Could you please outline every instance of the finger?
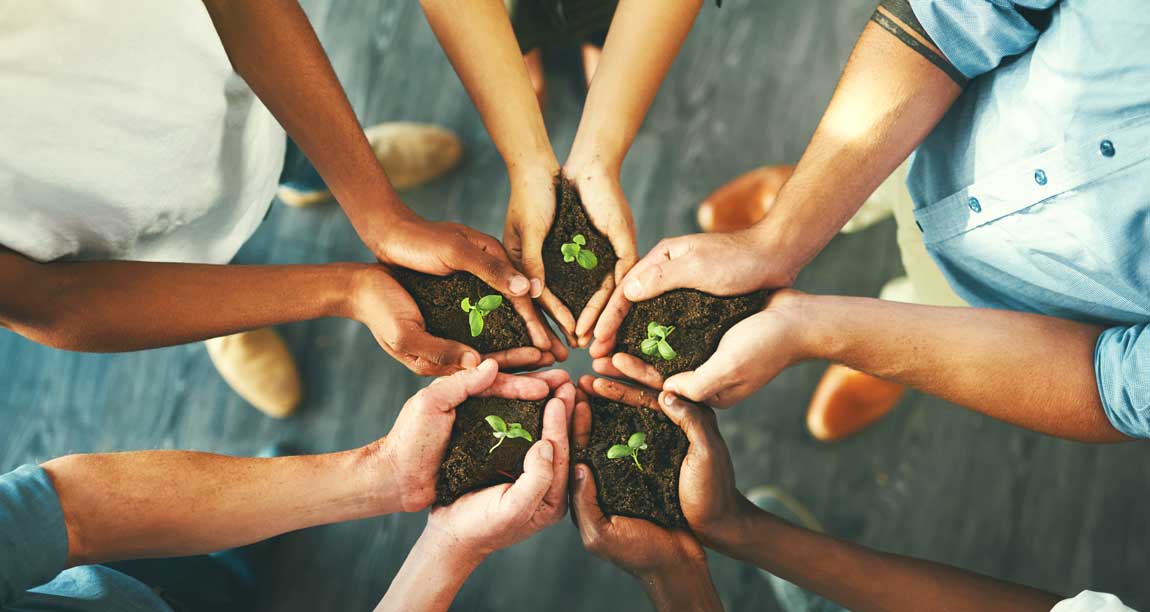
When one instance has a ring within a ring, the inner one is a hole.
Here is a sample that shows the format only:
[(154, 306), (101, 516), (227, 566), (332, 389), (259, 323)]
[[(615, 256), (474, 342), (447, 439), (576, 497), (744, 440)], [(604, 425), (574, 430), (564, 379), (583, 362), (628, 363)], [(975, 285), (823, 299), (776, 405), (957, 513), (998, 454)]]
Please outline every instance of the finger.
[(559, 327), (566, 339), (569, 346), (578, 346), (577, 339), (574, 334), (575, 320), (569, 309), (547, 288), (545, 287), (538, 301), (546, 311), (550, 314), (552, 319)]
[(624, 378), (628, 377), (612, 363), (612, 357), (603, 357), (592, 360), (592, 370), (596, 373), (602, 376), (614, 378)]
[(527, 296), (530, 290), (530, 283), (527, 277), (516, 269), (511, 263), (502, 245), (492, 237), (472, 230), (464, 229), (460, 260), (455, 262), (457, 269), (463, 269), (473, 274), (498, 291), (512, 297)]
[(572, 515), (579, 530), (583, 542), (586, 547), (602, 538), (603, 532), (609, 525), (609, 520), (603, 513), (598, 503), (597, 496), (597, 488), (592, 473), (588, 466), (580, 464), (575, 467), (574, 474), (575, 481), (573, 486), (570, 500)]
[[(545, 236), (549, 230), (550, 222), (545, 224), (532, 222), (520, 235), (521, 253), (521, 260), (524, 271), (529, 278), (538, 282), (538, 286), (545, 291), (546, 278), (542, 257), (542, 248)], [(536, 299), (541, 296), (535, 295)]]
[(576, 402), (588, 402), (588, 396), (586, 392), (579, 388), (577, 380), (572, 382), (576, 385), (575, 393), (576, 395)]
[(501, 370), (508, 370), (533, 365), (539, 362), (542, 358), (543, 352), (534, 347), (519, 347), (484, 355), (484, 359), (490, 359), (495, 360)]
[(614, 291), (615, 285), (615, 278), (607, 275), (603, 280), (599, 288), (591, 297), (581, 313), (575, 327), (575, 331), (580, 347), (587, 347), (592, 341), (592, 332), (601, 313)]
[(570, 382), (570, 377), (567, 371), (556, 369), (527, 373), (521, 376), (536, 379), (544, 381), (548, 386), (549, 390), (554, 391), (563, 384)]
[(595, 324), (593, 333), (594, 339), (588, 348), (592, 357), (606, 357), (615, 348), (617, 331), (630, 310), (632, 303), (625, 296), (621, 286), (616, 286), (604, 307)]
[(577, 385), (578, 389), (585, 395), (599, 397), (598, 393), (594, 389), (594, 381), (598, 379), (591, 375), (582, 375), (578, 380)]
[(542, 438), (550, 442), (554, 450), (554, 457), (552, 463), (552, 479), (548, 490), (544, 497), (544, 503), (556, 510), (556, 515), (550, 518), (558, 519), (566, 510), (566, 499), (569, 459), (569, 444), (567, 410), (564, 401), (558, 398), (554, 398), (547, 403), (544, 409), (544, 418)]
[(495, 381), (498, 375), (498, 364), (493, 360), (484, 360), (478, 367), (460, 371), (449, 376), (436, 379), (427, 387), (417, 393), (415, 397), (419, 399), (423, 405), (431, 409), (440, 410), (445, 412), (452, 409), (472, 395), (476, 395), (489, 388)]
[(524, 471), (512, 485), (502, 494), (500, 511), (513, 518), (513, 522), (520, 524), (526, 522), (538, 507), (549, 490), (554, 478), (553, 464), (555, 459), (555, 448), (549, 439), (541, 439), (532, 445), (524, 459)]
[(715, 397), (723, 394), (726, 389), (731, 385), (727, 372), (717, 366), (718, 361), (714, 358), (722, 356), (718, 351), (710, 359), (695, 370), (678, 373), (667, 379), (663, 386), (664, 390), (674, 393), (695, 402), (706, 402)]
[(688, 249), (688, 242), (681, 239), (663, 241), (643, 259), (648, 263), (641, 268), (638, 264), (625, 278), (623, 290), (625, 297), (632, 302), (640, 302), (657, 296), (671, 289), (688, 287), (692, 280), (693, 265), (689, 259), (682, 257)]
[(664, 413), (669, 419), (683, 430), (692, 446), (699, 445), (706, 446), (710, 443), (712, 435), (717, 435), (717, 421), (714, 416), (713, 410), (685, 400), (673, 393), (664, 392), (658, 397)]
[(533, 346), (545, 351), (550, 349), (552, 345), (552, 335), (548, 333), (548, 328), (537, 310), (533, 301), (528, 296), (509, 300), (513, 307), (523, 320), (527, 329), (529, 337)]
[(565, 361), (569, 356), (569, 352), (567, 347), (563, 341), (556, 334), (551, 326), (545, 321), (544, 326), (550, 341), (550, 346), (549, 350), (557, 361)]
[(596, 378), (593, 383), (595, 393), (607, 399), (632, 406), (649, 408), (659, 410), (658, 391), (636, 387), (608, 379)]
[(481, 397), (497, 397), (507, 399), (530, 400), (540, 400), (548, 397), (551, 391), (547, 381), (527, 376), (519, 376), (500, 373), (489, 387), (474, 396)]
[(567, 382), (555, 390), (554, 397), (563, 402), (567, 419), (570, 420), (574, 408), (576, 391), (573, 383)]
[(655, 367), (633, 355), (625, 353), (617, 353), (611, 357), (611, 362), (615, 369), (624, 375), (623, 376), (652, 389), (662, 389), (665, 380)]
[(589, 403), (585, 400), (576, 403), (572, 420), (572, 428), (571, 433), (572, 443), (576, 449), (581, 449), (586, 448), (589, 442), (592, 421), (592, 417)]

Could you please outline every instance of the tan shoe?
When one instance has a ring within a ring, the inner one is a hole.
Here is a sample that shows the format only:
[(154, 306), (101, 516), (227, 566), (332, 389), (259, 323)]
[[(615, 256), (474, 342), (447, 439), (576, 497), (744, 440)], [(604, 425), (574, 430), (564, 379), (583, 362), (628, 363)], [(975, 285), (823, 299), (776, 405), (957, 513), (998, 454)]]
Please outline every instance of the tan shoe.
[(293, 413), (301, 399), (301, 384), (295, 362), (280, 335), (273, 328), (263, 328), (246, 332), (210, 339), (204, 342), (213, 363), (223, 378), (236, 393), (266, 415), (275, 418), (284, 418)]
[(871, 425), (893, 409), (905, 391), (904, 386), (837, 364), (828, 367), (812, 397), (807, 414), (807, 427), (815, 438), (824, 441), (833, 441), (843, 439)]
[(741, 175), (712, 193), (697, 207), (697, 221), (704, 232), (727, 232), (746, 228), (758, 222), (766, 213), (774, 202), (779, 192), (794, 170), (794, 165), (762, 166)]
[(457, 165), (462, 155), (462, 145), (458, 137), (450, 131), (436, 125), (406, 122), (387, 122), (368, 127), (365, 132), (377, 158), (396, 189), (407, 189), (421, 185), (446, 173)]

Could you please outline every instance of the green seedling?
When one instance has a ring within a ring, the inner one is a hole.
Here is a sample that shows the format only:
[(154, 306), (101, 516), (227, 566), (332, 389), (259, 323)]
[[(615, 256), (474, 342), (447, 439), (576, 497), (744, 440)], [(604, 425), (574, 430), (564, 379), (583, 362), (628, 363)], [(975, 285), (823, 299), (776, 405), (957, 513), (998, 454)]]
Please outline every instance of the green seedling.
[(585, 236), (581, 234), (575, 234), (570, 243), (565, 243), (561, 246), (564, 262), (569, 263), (574, 261), (587, 270), (591, 270), (597, 267), (598, 263), (597, 256), (591, 251), (585, 248), (586, 242)]
[(461, 307), (464, 312), (469, 314), (470, 333), (472, 337), (476, 337), (480, 335), (484, 328), (484, 318), (502, 305), (503, 297), (498, 294), (484, 296), (479, 299), (475, 305), (472, 304), (469, 298), (464, 298), (461, 302)]
[(630, 436), (626, 444), (618, 444), (609, 448), (606, 456), (610, 459), (618, 459), (626, 457), (631, 457), (640, 471), (644, 470), (638, 458), (638, 452), (641, 450), (647, 450), (646, 437), (644, 432), (636, 432)]
[(514, 423), (508, 424), (500, 417), (496, 415), (489, 415), (484, 418), (493, 430), (493, 436), (499, 440), (489, 451), (489, 455), (504, 442), (507, 438), (520, 438), (532, 442), (534, 441), (530, 433), (524, 429), (520, 423)]
[(666, 340), (675, 329), (675, 326), (664, 326), (652, 321), (648, 326), (648, 338), (641, 343), (641, 350), (644, 355), (653, 355), (657, 354), (663, 359), (669, 361), (677, 358), (677, 353)]

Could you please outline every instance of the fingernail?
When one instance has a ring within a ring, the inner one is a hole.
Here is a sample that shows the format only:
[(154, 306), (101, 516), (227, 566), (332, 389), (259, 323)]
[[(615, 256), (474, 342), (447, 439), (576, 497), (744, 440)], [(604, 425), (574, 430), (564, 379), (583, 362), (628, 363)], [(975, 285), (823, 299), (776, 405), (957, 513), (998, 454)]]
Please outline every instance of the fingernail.
[(537, 298), (541, 296), (543, 288), (543, 283), (538, 279), (530, 279), (530, 285), (531, 295), (533, 298)]
[(548, 442), (541, 447), (540, 452), (540, 456), (545, 460), (549, 462), (553, 460), (553, 456), (554, 452), (551, 444)]
[(467, 352), (461, 357), (460, 364), (463, 368), (469, 369), (478, 366), (480, 362), (479, 357), (475, 353)]
[(528, 291), (531, 286), (528, 280), (524, 277), (520, 275), (517, 275), (512, 277), (509, 283), (509, 289), (512, 294), (520, 295)]
[(634, 299), (642, 292), (642, 287), (638, 280), (631, 280), (627, 285), (625, 289), (625, 294), (628, 299)]
[(677, 399), (673, 393), (668, 392), (664, 393), (663, 402), (665, 406), (670, 407), (674, 406), (676, 399)]
[(578, 481), (583, 481), (586, 477), (586, 468), (581, 465), (576, 466), (575, 473), (575, 479)]

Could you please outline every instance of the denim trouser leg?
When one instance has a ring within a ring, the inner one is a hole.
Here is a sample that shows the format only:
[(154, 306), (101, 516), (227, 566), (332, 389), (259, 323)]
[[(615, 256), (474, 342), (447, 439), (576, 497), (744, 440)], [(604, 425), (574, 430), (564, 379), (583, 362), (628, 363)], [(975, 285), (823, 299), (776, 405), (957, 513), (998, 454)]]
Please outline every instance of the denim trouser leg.
[(289, 136), (285, 152), (285, 157), (279, 185), (288, 186), (300, 191), (312, 191), (326, 189), (325, 183), (307, 157)]
[(153, 590), (177, 612), (250, 612), (255, 606), (255, 581), (243, 549), (199, 556), (124, 561), (104, 564), (105, 566), (135, 578)]

